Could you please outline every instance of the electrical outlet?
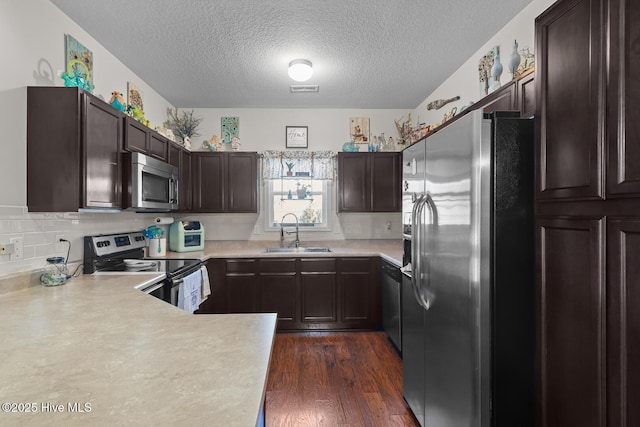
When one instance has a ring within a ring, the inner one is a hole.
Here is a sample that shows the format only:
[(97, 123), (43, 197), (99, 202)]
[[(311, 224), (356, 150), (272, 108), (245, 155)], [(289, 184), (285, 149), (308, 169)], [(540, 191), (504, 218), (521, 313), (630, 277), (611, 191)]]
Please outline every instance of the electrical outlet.
[(23, 258), (23, 239), (19, 237), (15, 237), (10, 239), (10, 243), (14, 243), (14, 251), (10, 256), (10, 260), (19, 260)]
[(387, 221), (385, 225), (387, 231), (390, 231), (392, 227), (392, 225), (391, 221)]
[(63, 241), (59, 241), (62, 239), (65, 239), (65, 236), (62, 234), (58, 235), (56, 235), (54, 239), (54, 251), (57, 252), (61, 252), (66, 250), (67, 248), (68, 243)]

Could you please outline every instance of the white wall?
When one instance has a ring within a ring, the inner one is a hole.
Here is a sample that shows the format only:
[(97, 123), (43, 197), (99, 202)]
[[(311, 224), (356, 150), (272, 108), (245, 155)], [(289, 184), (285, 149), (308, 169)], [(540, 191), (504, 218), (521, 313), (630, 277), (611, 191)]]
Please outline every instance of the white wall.
[[(472, 56), (417, 107), (412, 115), (414, 125), (419, 123), (432, 124), (441, 123), (445, 113), (450, 111), (454, 106), (459, 110), (470, 102), (476, 102), (482, 98), (479, 88), (478, 71), (478, 66), (480, 58), (495, 46), (500, 46), (501, 62), (504, 70), (500, 80), (503, 85), (511, 80), (512, 76), (507, 70), (508, 59), (511, 54), (514, 40), (518, 40), (519, 48), (529, 47), (534, 53), (535, 18), (550, 6), (556, 0), (534, 0), (526, 7)], [(460, 95), (460, 100), (446, 105), (438, 110), (427, 110), (426, 106), (429, 102), (439, 99), (447, 99)]]
[(125, 231), (144, 228), (151, 223), (150, 215), (123, 214), (28, 214), (26, 208), (26, 87), (32, 85), (37, 86), (64, 85), (56, 73), (64, 68), (64, 33), (70, 34), (92, 51), (94, 56), (94, 94), (108, 100), (112, 91), (117, 90), (126, 94), (127, 81), (136, 82), (144, 94), (146, 116), (155, 124), (160, 124), (166, 117), (166, 108), (171, 105), (153, 90), (77, 25), (47, 0), (0, 0), (0, 49), (3, 59), (0, 73), (0, 243), (7, 243), (11, 237), (24, 237), (24, 260), (10, 262), (8, 256), (0, 254), (0, 275), (8, 273), (42, 267), (47, 256), (66, 255), (66, 250), (55, 252), (54, 235), (62, 234), (72, 242), (73, 248), (70, 259), (82, 260), (82, 235), (98, 233)]
[[(195, 138), (193, 150), (201, 150), (202, 141), (210, 139), (213, 134), (221, 136), (221, 117), (239, 117), (239, 135), (241, 142), (241, 151), (285, 150), (285, 126), (308, 126), (309, 135), (308, 140), (309, 146), (308, 150), (324, 150), (341, 151), (344, 143), (351, 140), (349, 132), (349, 118), (354, 117), (368, 117), (370, 121), (370, 136), (378, 135), (384, 133), (385, 137), (398, 137), (394, 122), (404, 117), (406, 119), (411, 110), (361, 109), (194, 109), (196, 115), (204, 118), (199, 130), (200, 137)], [(361, 145), (361, 151), (367, 151), (366, 145)], [(396, 146), (395, 151), (400, 151), (403, 146)]]

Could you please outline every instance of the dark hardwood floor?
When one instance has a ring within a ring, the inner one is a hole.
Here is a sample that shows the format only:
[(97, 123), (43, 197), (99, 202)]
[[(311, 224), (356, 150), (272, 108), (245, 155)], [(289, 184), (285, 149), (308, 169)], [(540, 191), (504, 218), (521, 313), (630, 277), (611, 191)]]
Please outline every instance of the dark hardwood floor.
[(314, 427), (319, 426), (342, 427), (361, 427), (419, 426), (413, 417), (402, 396), (402, 369), (401, 360), (383, 332), (305, 332), (301, 333), (280, 333), (276, 335), (266, 393), (266, 427)]

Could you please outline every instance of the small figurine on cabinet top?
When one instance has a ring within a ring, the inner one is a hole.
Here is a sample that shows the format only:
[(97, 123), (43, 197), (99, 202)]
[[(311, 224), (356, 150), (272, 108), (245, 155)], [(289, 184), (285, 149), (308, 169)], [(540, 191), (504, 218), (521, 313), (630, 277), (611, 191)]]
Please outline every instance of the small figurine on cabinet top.
[(121, 93), (117, 91), (114, 91), (109, 101), (109, 104), (119, 111), (124, 112), (125, 112), (126, 108), (126, 105), (123, 97)]

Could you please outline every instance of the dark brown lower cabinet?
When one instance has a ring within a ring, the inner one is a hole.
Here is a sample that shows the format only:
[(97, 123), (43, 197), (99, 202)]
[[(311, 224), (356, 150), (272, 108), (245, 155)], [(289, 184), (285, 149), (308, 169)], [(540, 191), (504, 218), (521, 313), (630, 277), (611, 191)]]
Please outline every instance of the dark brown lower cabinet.
[(541, 426), (604, 426), (605, 407), (603, 394), (606, 353), (603, 312), (602, 308), (605, 297), (603, 240), (605, 223), (603, 218), (581, 219), (539, 218), (538, 223), (538, 265), (539, 271), (538, 328), (539, 391), (540, 395), (539, 414)]
[(378, 257), (344, 258), (274, 258), (254, 259), (212, 259), (207, 262), (212, 294), (200, 307), (197, 314), (216, 313), (227, 313), (274, 312), (278, 314), (278, 330), (316, 330), (375, 329), (381, 326), (380, 261)]
[(273, 312), (278, 313), (277, 327), (281, 330), (288, 329), (294, 329), (300, 318), (297, 308), (298, 292), (296, 266), (296, 258), (270, 258), (270, 259), (259, 259), (259, 279), (260, 311), (265, 312)]
[(326, 329), (338, 322), (337, 307), (336, 258), (327, 258), (315, 259), (305, 258), (300, 260), (301, 307), (301, 323), (302, 329)]
[(640, 426), (640, 405), (634, 402), (640, 394), (640, 370), (637, 363), (640, 359), (640, 286), (640, 218), (635, 220), (616, 218), (608, 220), (607, 229), (608, 250), (607, 255), (608, 272), (607, 313), (608, 367), (607, 365), (608, 413), (607, 426)]
[(374, 309), (381, 306), (380, 292), (369, 292), (372, 282), (372, 278), (378, 276), (381, 268), (379, 262), (375, 262), (370, 258), (341, 258), (340, 263), (339, 284), (340, 294), (339, 298), (340, 304), (340, 322), (346, 324), (352, 324), (356, 325), (365, 324), (369, 324), (379, 315)]

